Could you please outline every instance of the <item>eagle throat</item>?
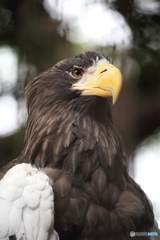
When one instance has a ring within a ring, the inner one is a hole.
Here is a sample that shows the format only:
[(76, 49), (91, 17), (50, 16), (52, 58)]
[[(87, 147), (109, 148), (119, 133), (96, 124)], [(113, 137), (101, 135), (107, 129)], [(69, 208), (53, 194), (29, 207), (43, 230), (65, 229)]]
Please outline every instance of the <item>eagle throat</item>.
[(94, 170), (100, 166), (109, 171), (113, 172), (112, 168), (118, 168), (119, 176), (123, 171), (126, 166), (125, 157), (123, 150), (121, 139), (114, 126), (112, 121), (110, 105), (107, 100), (97, 97), (89, 97), (85, 98), (83, 97), (79, 99), (75, 99), (71, 102), (62, 104), (60, 108), (56, 107), (51, 110), (46, 111), (46, 115), (44, 118), (44, 111), (41, 110), (41, 114), (33, 111), (30, 111), (27, 123), (24, 147), (22, 152), (23, 160), (25, 158), (37, 167), (52, 167), (70, 172), (77, 177), (79, 173), (82, 173), (81, 178), (88, 179)]

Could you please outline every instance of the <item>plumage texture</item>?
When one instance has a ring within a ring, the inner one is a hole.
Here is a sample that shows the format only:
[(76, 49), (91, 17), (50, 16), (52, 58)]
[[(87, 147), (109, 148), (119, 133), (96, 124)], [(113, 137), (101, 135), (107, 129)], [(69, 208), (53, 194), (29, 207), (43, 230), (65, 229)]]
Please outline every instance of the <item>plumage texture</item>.
[(17, 240), (58, 240), (58, 236), (53, 227), (54, 221), (54, 197), (51, 183), (47, 175), (38, 169), (33, 167), (29, 164), (22, 163), (24, 164), (19, 164), (11, 168), (0, 181), (0, 239), (6, 240), (15, 235)]
[[(11, 167), (15, 164), (24, 162), (32, 164), (39, 168), (43, 168), (45, 172), (53, 181), (53, 189), (55, 197), (55, 228), (59, 235), (61, 240), (125, 240), (130, 239), (130, 231), (141, 232), (146, 232), (154, 230), (158, 231), (154, 224), (154, 217), (152, 208), (145, 194), (142, 190), (127, 173), (127, 168), (126, 157), (123, 148), (122, 140), (116, 130), (112, 121), (111, 110), (111, 100), (102, 98), (97, 96), (82, 96), (81, 91), (72, 89), (72, 85), (78, 81), (70, 75), (72, 70), (75, 66), (83, 68), (85, 77), (90, 75), (93, 69), (93, 75), (98, 62), (102, 59), (109, 63), (109, 61), (104, 55), (91, 52), (79, 55), (71, 59), (64, 60), (60, 62), (47, 71), (41, 74), (28, 84), (26, 91), (27, 105), (29, 114), (27, 123), (23, 150), (20, 156), (1, 171), (2, 175)], [(149, 237), (135, 237), (135, 239), (149, 239)]]

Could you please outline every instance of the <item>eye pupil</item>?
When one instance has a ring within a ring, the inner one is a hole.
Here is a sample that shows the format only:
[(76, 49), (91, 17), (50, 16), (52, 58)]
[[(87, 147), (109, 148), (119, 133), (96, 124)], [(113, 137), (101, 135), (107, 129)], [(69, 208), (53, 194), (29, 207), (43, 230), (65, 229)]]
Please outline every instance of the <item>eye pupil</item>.
[(79, 76), (80, 74), (81, 76), (81, 70), (77, 69), (75, 70), (75, 74)]

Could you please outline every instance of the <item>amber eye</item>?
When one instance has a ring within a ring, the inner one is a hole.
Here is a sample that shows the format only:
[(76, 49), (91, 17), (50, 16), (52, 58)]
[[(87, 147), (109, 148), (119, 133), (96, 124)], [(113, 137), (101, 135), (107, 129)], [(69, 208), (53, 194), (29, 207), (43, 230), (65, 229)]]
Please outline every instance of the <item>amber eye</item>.
[(71, 73), (74, 78), (79, 79), (82, 77), (84, 71), (82, 71), (84, 70), (80, 68), (76, 68), (72, 70)]

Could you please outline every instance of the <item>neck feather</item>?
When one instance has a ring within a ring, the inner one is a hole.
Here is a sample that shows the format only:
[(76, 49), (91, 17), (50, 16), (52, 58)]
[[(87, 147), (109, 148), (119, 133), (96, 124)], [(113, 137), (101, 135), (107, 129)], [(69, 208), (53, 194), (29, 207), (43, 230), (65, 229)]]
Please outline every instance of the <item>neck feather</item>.
[(27, 157), (31, 163), (36, 165), (38, 167), (51, 167), (65, 170), (68, 172), (76, 173), (76, 176), (79, 171), (84, 179), (89, 178), (92, 171), (100, 165), (107, 171), (111, 172), (107, 174), (113, 179), (111, 168), (118, 168), (116, 173), (123, 170), (125, 166), (125, 158), (122, 145), (122, 142), (112, 122), (110, 109), (108, 104), (103, 105), (100, 98), (98, 100), (86, 105), (90, 107), (84, 109), (81, 104), (79, 108), (73, 107), (71, 110), (70, 105), (66, 106), (62, 109), (60, 108), (55, 110), (51, 109), (45, 113), (37, 114), (31, 111), (28, 119), (24, 147), (22, 155)]

